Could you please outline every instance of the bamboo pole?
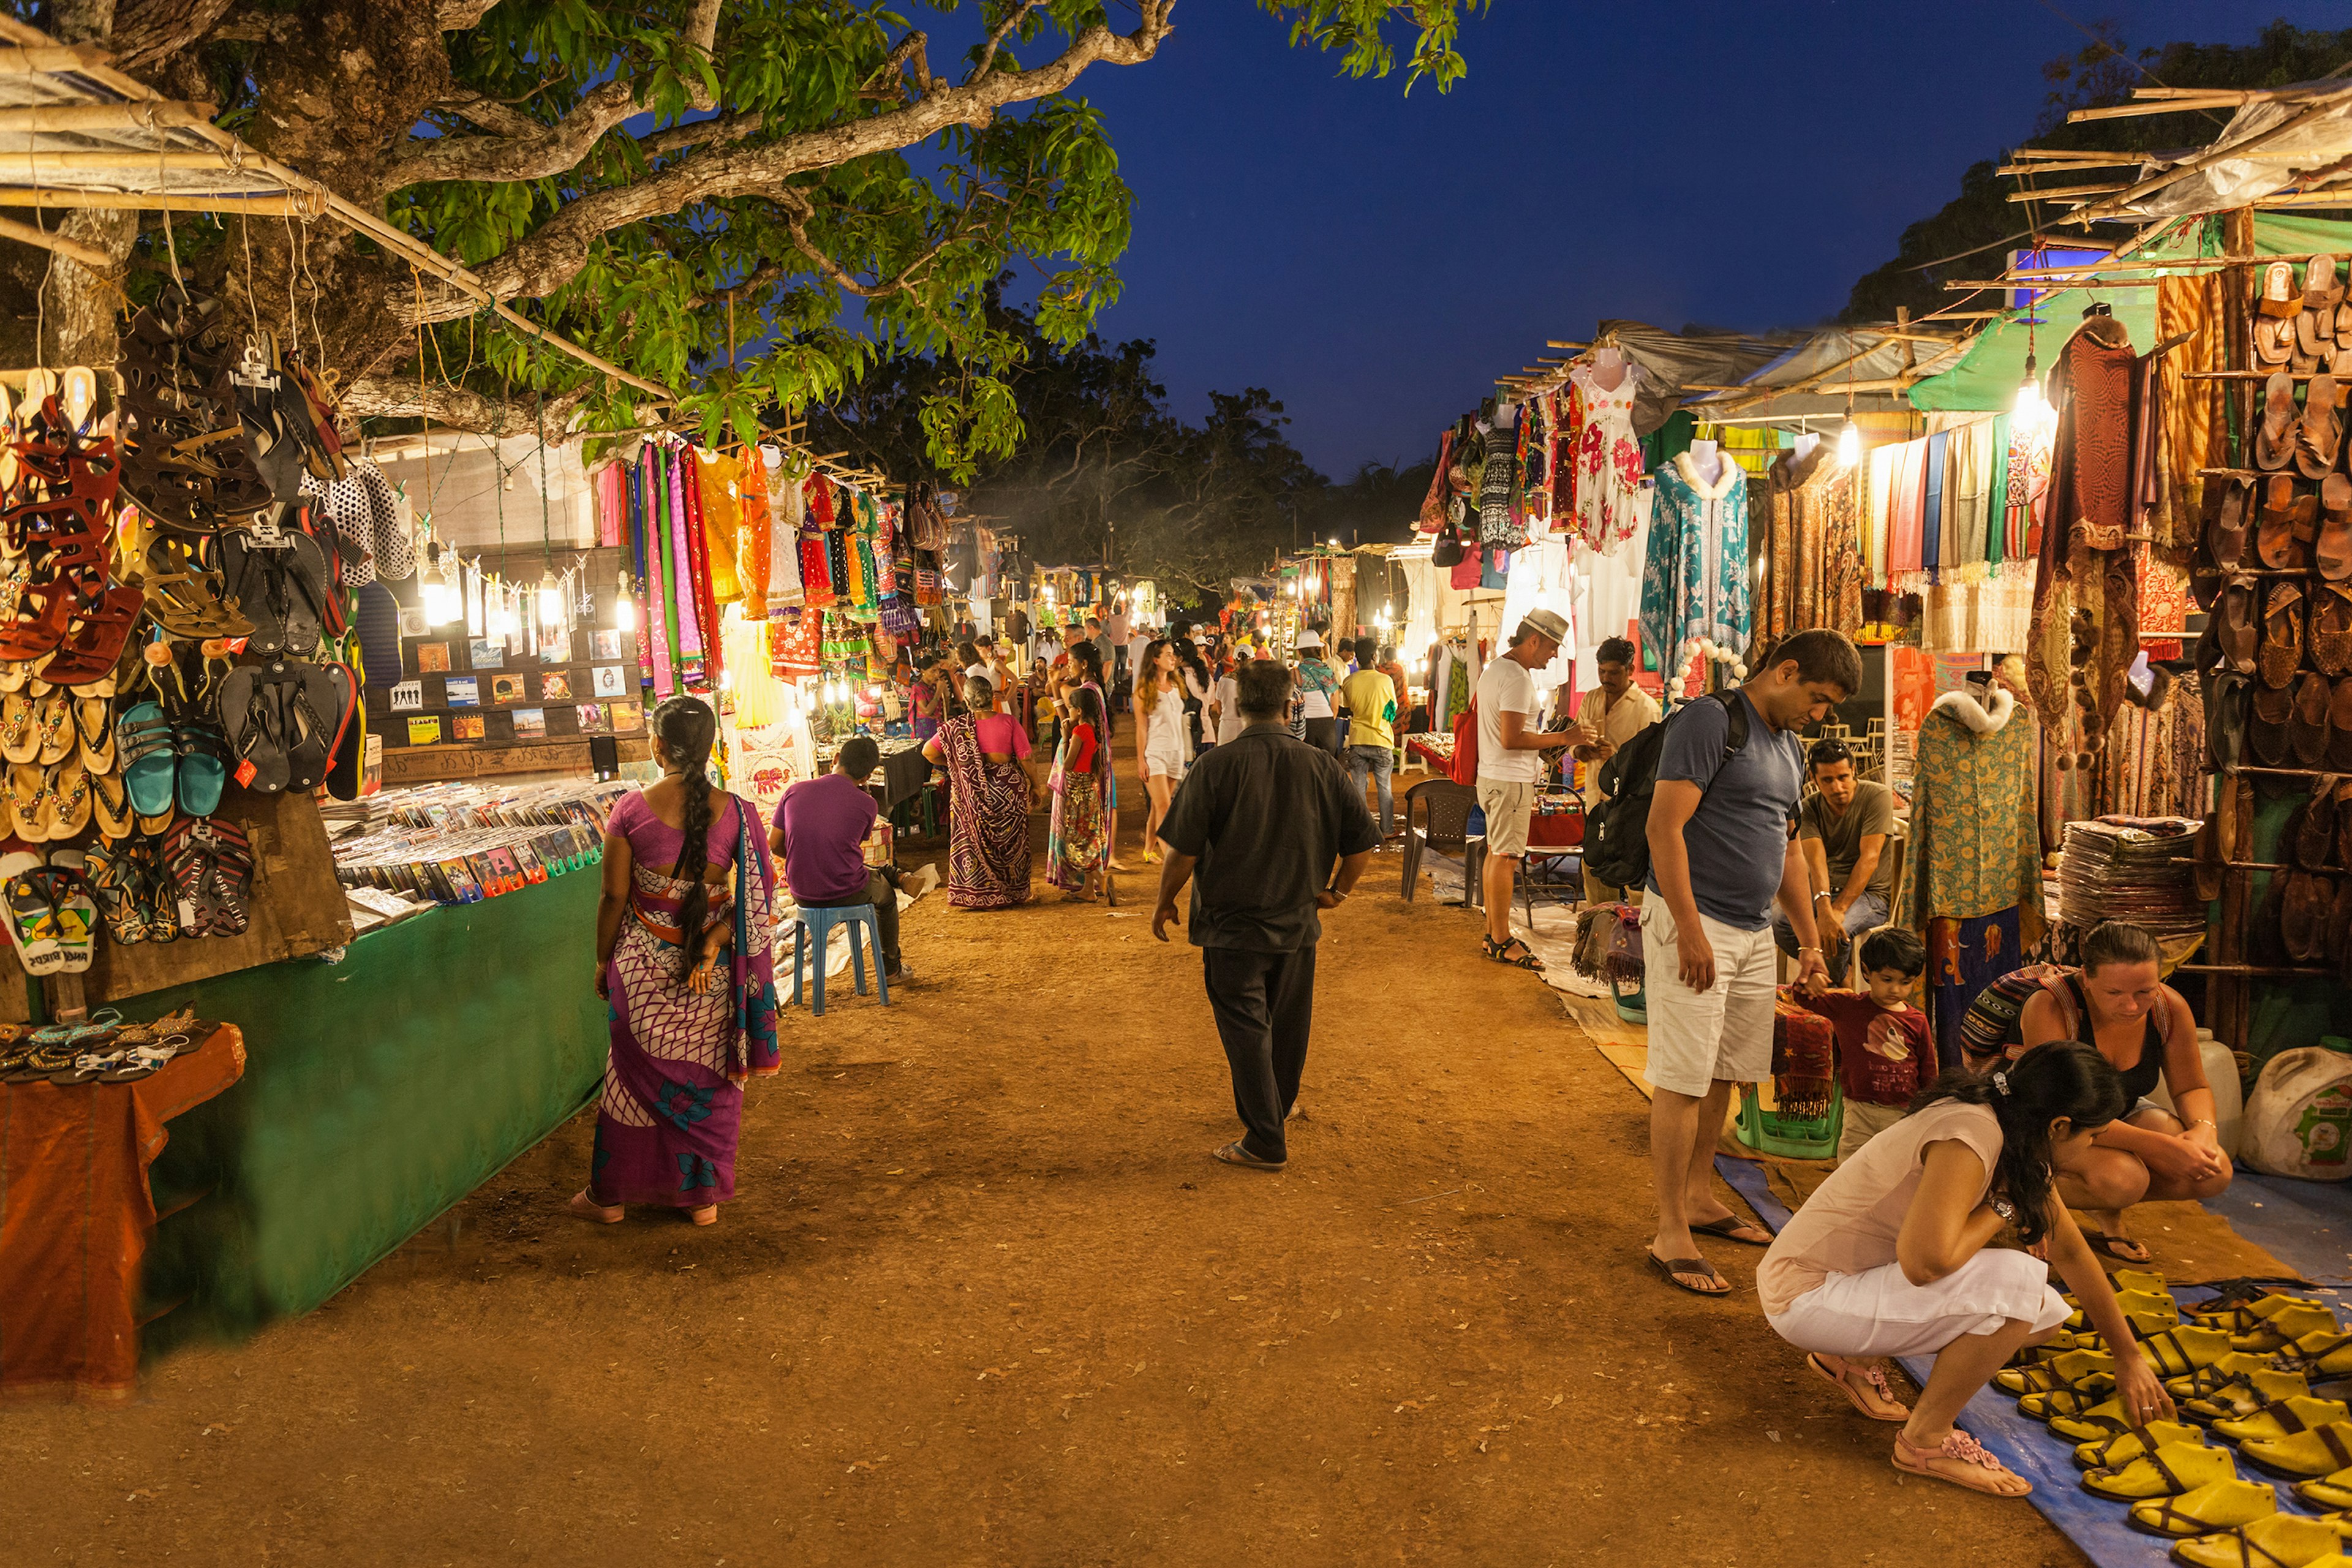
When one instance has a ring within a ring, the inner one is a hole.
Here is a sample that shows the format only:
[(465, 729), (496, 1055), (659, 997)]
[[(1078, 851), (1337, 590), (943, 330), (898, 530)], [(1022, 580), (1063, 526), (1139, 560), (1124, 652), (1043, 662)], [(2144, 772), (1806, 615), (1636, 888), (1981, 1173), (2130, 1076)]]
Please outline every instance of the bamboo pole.
[(158, 152), (35, 148), (27, 151), (0, 150), (0, 177), (31, 174), (58, 171), (109, 170), (152, 171), (176, 169), (227, 172), (230, 166), (222, 155), (215, 152)]
[(194, 195), (71, 191), (0, 187), (0, 206), (26, 206), (63, 210), (120, 209), (236, 213), (252, 216), (314, 218), (321, 215), (321, 204), (306, 193), (289, 193), (274, 195)]
[(46, 45), (0, 48), (0, 75), (23, 75), (80, 72), (110, 66), (113, 57), (102, 48), (89, 45), (61, 45), (52, 42)]
[(215, 107), (203, 103), (163, 100), (120, 103), (67, 103), (0, 107), (0, 131), (36, 133), (71, 133), (100, 131), (175, 128), (209, 124)]
[(118, 263), (104, 251), (49, 231), (9, 218), (0, 217), (0, 238), (8, 238), (49, 250), (76, 261), (96, 272), (110, 275), (118, 269)]
[(2311, 98), (2302, 110), (2267, 130), (2209, 150), (2203, 153), (2074, 215), (2076, 221), (2087, 221), (2119, 211), (2126, 200), (2147, 196), (2194, 175), (2221, 162), (2243, 157), (2315, 121), (2332, 116), (2352, 98), (2352, 86)]

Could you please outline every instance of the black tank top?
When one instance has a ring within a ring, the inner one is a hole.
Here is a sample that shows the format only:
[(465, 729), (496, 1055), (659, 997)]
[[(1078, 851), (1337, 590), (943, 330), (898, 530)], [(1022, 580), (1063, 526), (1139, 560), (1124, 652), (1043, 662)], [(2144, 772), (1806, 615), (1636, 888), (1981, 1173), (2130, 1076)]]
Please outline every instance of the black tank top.
[[(2140, 1054), (2136, 1063), (2121, 1071), (2129, 1108), (2152, 1094), (2158, 1081), (2164, 1060), (2164, 1029), (2159, 1021), (2160, 1004), (2147, 1013)], [(2074, 1004), (2078, 1024), (2077, 1032), (2080, 1041), (2097, 1048), (2091, 1009), (2077, 973), (2064, 977)]]

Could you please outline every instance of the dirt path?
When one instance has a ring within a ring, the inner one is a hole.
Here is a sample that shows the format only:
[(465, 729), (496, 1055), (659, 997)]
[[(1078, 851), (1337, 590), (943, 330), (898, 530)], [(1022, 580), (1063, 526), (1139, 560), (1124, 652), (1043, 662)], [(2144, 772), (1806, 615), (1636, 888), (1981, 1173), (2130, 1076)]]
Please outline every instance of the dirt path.
[(585, 1169), (591, 1123), (576, 1121), (320, 1312), (239, 1347), (183, 1352), (154, 1368), (134, 1409), (16, 1408), (0, 1415), (0, 1557), (12, 1563), (174, 1560), (200, 1563), (1909, 1563), (1958, 1556), (1980, 1568), (2084, 1561), (2030, 1510), (1895, 1476), (1886, 1436), (1802, 1371), (1756, 1312), (1749, 1250), (1712, 1249), (1741, 1294), (1722, 1304), (1671, 1293), (1635, 1267), (1647, 1215), (1644, 1103), (1570, 1026), (1540, 982), (1481, 962), (1463, 911), (1399, 900), (1393, 855), (1327, 929), (1315, 1045), (1286, 1174), (1233, 1172), (1205, 1155), (1238, 1130), (1193, 952), (1151, 942), (1139, 884), (1120, 915), (1053, 901), (999, 915), (952, 911), (938, 895), (908, 913), (907, 954), (922, 976), (887, 1012), (854, 998), (818, 1020), (787, 1015), (785, 1076), (755, 1088), (746, 1115), (737, 1201), (712, 1231), (657, 1218), (596, 1229), (560, 1212)]

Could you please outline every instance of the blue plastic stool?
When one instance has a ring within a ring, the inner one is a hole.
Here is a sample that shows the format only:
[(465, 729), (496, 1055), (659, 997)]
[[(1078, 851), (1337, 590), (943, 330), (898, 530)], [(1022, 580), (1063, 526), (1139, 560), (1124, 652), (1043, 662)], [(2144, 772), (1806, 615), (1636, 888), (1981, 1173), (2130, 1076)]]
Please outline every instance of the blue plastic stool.
[(793, 1003), (797, 1005), (803, 1001), (803, 975), (808, 966), (808, 949), (813, 936), (815, 947), (814, 1016), (824, 1013), (825, 956), (831, 929), (838, 924), (850, 927), (853, 974), (857, 994), (866, 993), (865, 942), (858, 927), (872, 934), (876, 982), (881, 1005), (890, 1005), (876, 909), (870, 904), (835, 908), (801, 907), (794, 934)]

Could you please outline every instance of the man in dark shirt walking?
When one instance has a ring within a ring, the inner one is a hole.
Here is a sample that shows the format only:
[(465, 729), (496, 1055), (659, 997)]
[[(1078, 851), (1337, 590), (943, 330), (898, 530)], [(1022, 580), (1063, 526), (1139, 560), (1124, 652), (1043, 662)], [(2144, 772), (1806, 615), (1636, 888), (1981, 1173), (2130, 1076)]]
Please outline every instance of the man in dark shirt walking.
[(1294, 678), (1286, 665), (1262, 659), (1236, 670), (1236, 703), (1247, 726), (1237, 738), (1201, 757), (1178, 790), (1159, 834), (1166, 850), (1152, 933), (1165, 942), (1180, 890), (1193, 881), (1188, 936), (1202, 951), (1205, 984), (1230, 1067), (1244, 1137), (1214, 1152), (1220, 1161), (1254, 1169), (1282, 1170), (1287, 1158), (1284, 1124), (1297, 1096), (1307, 1048), (1320, 911), (1346, 900), (1381, 841), (1363, 797), (1332, 753), (1290, 738), (1285, 722)]

